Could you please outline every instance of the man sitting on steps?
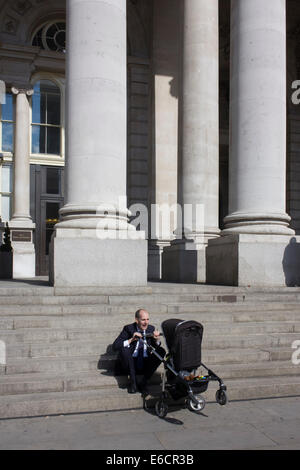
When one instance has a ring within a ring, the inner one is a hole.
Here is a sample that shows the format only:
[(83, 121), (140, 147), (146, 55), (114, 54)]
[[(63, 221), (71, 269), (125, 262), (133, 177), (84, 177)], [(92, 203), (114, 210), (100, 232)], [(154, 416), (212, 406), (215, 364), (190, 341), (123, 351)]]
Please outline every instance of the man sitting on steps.
[[(161, 361), (153, 354), (148, 350), (141, 338), (145, 338), (148, 344), (153, 346), (161, 357), (164, 357), (165, 351), (160, 345), (159, 337), (160, 333), (153, 326), (149, 324), (149, 315), (147, 311), (143, 309), (139, 309), (135, 314), (135, 322), (125, 326), (122, 331), (113, 344), (113, 349), (119, 353), (116, 365), (115, 375), (121, 375), (126, 374), (130, 376), (130, 381), (128, 389), (128, 393), (136, 393), (138, 390), (144, 394), (148, 394), (147, 382), (159, 366)], [(136, 375), (143, 375), (141, 382), (137, 383)], [(146, 335), (153, 335), (150, 337)]]

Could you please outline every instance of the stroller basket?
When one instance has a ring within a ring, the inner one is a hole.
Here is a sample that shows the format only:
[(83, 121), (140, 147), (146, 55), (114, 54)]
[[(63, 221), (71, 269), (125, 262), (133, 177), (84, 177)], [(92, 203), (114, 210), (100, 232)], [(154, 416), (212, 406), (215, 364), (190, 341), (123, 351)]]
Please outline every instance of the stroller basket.
[(208, 387), (209, 380), (206, 377), (200, 380), (195, 379), (187, 384), (188, 383), (183, 383), (181, 379), (176, 378), (170, 382), (168, 380), (168, 392), (174, 400), (178, 400), (187, 396), (187, 387), (190, 387), (193, 393), (196, 394), (204, 393)]

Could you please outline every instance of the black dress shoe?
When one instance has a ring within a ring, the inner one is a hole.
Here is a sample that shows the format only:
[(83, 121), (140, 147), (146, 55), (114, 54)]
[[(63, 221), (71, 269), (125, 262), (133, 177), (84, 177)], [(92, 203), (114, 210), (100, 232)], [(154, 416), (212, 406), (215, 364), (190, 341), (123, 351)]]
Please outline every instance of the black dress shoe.
[(137, 389), (136, 384), (132, 383), (130, 383), (128, 387), (128, 393), (132, 394), (137, 393)]
[(146, 396), (150, 394), (149, 390), (146, 384), (145, 386), (141, 388), (141, 392), (143, 396)]
[(147, 380), (145, 379), (143, 379), (139, 385), (138, 388), (140, 392), (144, 395), (148, 395), (149, 393), (149, 391), (147, 385)]

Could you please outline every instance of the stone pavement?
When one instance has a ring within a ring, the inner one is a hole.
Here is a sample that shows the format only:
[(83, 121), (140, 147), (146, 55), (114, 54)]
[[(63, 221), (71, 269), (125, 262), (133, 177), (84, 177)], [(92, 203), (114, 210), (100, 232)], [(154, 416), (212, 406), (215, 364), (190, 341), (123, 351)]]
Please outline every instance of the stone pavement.
[(293, 450), (300, 449), (300, 396), (249, 401), (231, 402), (222, 407), (215, 403), (207, 403), (201, 415), (194, 414), (186, 409), (172, 408), (165, 419), (159, 419), (152, 410), (134, 410), (71, 415), (0, 420), (0, 450), (15, 450), (19, 449), (30, 450), (139, 450), (210, 450), (214, 449), (237, 450)]

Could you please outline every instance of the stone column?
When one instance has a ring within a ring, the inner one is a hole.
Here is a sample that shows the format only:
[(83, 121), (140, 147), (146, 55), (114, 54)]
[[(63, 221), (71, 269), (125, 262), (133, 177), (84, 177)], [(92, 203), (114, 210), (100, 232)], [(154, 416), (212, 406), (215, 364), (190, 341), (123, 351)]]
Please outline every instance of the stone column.
[[(162, 273), (162, 255), (164, 247), (169, 246), (174, 236), (173, 232), (176, 228), (177, 206), (178, 143), (178, 94), (180, 38), (179, 32), (181, 0), (153, 0), (153, 31), (152, 60), (153, 82), (153, 132), (155, 136), (153, 140), (152, 158), (151, 213), (151, 239), (148, 252), (148, 277), (152, 280), (160, 280)], [(166, 227), (162, 226), (162, 218), (167, 216)]]
[(229, 174), (229, 214), (225, 219), (225, 233), (259, 233), (294, 234), (288, 227), (290, 218), (286, 213), (286, 30), (285, 0), (277, 0), (271, 3), (266, 0), (251, 0), (249, 1), (232, 1), (231, 44), (231, 63), (230, 104), (231, 128)]
[(128, 211), (126, 207), (126, 137), (127, 133), (126, 70), (127, 59), (126, 48), (126, 0), (79, 0), (75, 2), (68, 0), (67, 5), (67, 82), (66, 173), (67, 177), (66, 202), (60, 213), (61, 221), (57, 224), (52, 249), (50, 278), (55, 285), (138, 285), (145, 284), (147, 279), (147, 250), (143, 232), (135, 232), (135, 227), (128, 224)]
[(205, 282), (206, 276), (205, 250), (208, 240), (219, 235), (218, 220), (219, 180), (219, 118), (218, 97), (219, 69), (218, 52), (219, 48), (218, 39), (218, 0), (186, 0), (182, 2), (183, 32), (183, 58), (182, 73), (181, 160), (182, 164), (181, 183), (181, 203), (183, 215), (183, 239), (172, 243), (172, 247), (164, 249), (163, 262), (163, 277), (168, 280)]
[(208, 251), (210, 262), (209, 282), (242, 285), (284, 285), (290, 282), (290, 253), (294, 243), (286, 250), (294, 231), (288, 227), (290, 218), (286, 213), (286, 15), (285, 0), (275, 0), (271, 2), (267, 0), (231, 0), (231, 62), (230, 85), (230, 146), (229, 169), (229, 215), (224, 219), (225, 225), (221, 239), (210, 242)]
[(35, 251), (33, 243), (33, 231), (35, 227), (30, 216), (30, 163), (29, 159), (30, 151), (30, 125), (29, 114), (30, 108), (28, 99), (33, 93), (32, 89), (18, 86), (14, 86), (11, 91), (16, 97), (16, 119), (14, 141), (14, 196), (13, 215), (9, 225), (11, 232), (11, 239), (13, 250), (13, 278), (26, 278), (35, 276)]

